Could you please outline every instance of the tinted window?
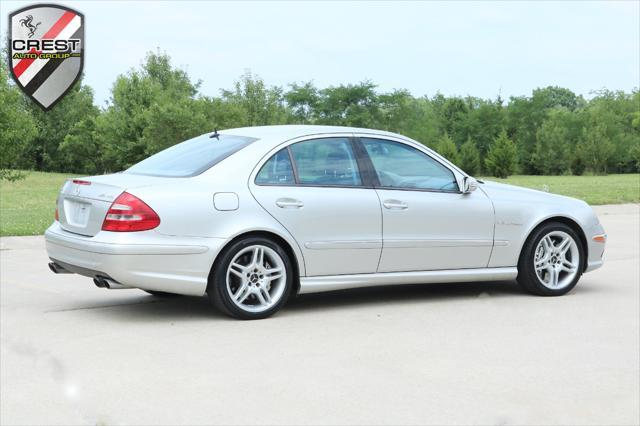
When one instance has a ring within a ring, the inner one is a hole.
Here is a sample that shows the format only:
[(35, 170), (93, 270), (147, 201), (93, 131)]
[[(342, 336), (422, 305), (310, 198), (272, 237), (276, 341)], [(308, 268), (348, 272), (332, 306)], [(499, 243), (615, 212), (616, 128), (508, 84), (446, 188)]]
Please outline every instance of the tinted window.
[(451, 191), (458, 191), (458, 186), (453, 174), (449, 169), (426, 154), (414, 148), (404, 144), (387, 140), (362, 138), (361, 140), (374, 165), (381, 186), (391, 188), (416, 189)]
[(285, 148), (274, 155), (262, 167), (255, 180), (256, 184), (275, 185), (291, 185), (295, 183), (294, 179), (293, 170), (287, 149)]
[(194, 176), (203, 172), (234, 153), (258, 139), (245, 137), (220, 134), (219, 139), (203, 135), (175, 145), (147, 158), (124, 171), (126, 173), (167, 177), (183, 177)]
[(316, 139), (297, 143), (290, 146), (290, 147), (300, 184), (321, 185), (356, 186), (362, 185), (355, 157), (348, 138), (326, 138), (324, 139)]

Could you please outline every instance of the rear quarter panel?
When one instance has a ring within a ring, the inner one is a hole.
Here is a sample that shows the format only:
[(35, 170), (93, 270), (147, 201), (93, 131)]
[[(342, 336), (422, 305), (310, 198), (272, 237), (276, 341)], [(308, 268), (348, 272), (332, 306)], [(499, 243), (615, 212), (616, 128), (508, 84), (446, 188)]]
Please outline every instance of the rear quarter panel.
[[(248, 188), (247, 180), (256, 163), (261, 151), (250, 146), (219, 163), (201, 175), (189, 178), (175, 178), (169, 183), (131, 189), (127, 191), (140, 198), (158, 213), (162, 222), (154, 231), (163, 235), (204, 238), (224, 238), (227, 242), (240, 235), (254, 231), (264, 231), (273, 233), (284, 239), (291, 247), (297, 259), (301, 276), (305, 275), (304, 261), (299, 247), (287, 230), (261, 207), (253, 197)], [(225, 211), (217, 210), (214, 205), (214, 194), (223, 192), (237, 194), (238, 206), (236, 210)]]

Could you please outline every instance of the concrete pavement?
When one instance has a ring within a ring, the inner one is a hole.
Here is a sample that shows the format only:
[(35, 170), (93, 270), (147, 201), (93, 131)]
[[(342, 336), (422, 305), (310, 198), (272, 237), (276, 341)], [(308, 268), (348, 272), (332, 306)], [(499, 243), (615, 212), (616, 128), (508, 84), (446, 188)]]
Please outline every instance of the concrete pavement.
[(231, 320), (215, 312), (205, 298), (159, 299), (137, 290), (108, 290), (96, 288), (89, 279), (73, 275), (54, 275), (49, 271), (42, 237), (3, 237), (0, 252), (1, 357), (0, 362), (0, 424), (540, 424), (640, 424), (639, 404), (640, 346), (640, 210), (638, 205), (597, 206), (596, 210), (609, 236), (605, 267), (586, 275), (567, 297), (544, 298), (525, 295), (512, 283), (486, 283), (390, 287), (301, 296), (272, 319), (250, 322)]

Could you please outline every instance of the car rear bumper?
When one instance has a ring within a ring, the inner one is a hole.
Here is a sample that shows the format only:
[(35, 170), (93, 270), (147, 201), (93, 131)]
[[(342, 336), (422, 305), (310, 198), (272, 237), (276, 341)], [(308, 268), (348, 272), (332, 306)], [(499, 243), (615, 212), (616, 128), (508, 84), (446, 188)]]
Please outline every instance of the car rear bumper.
[(51, 260), (61, 265), (72, 265), (71, 271), (87, 276), (99, 275), (111, 278), (124, 286), (159, 291), (190, 295), (203, 295), (206, 291), (208, 276), (215, 257), (225, 243), (224, 239), (216, 238), (180, 237), (164, 236), (152, 231), (121, 233), (103, 231), (92, 237), (88, 237), (71, 233), (62, 229), (56, 221), (45, 233), (46, 250)]

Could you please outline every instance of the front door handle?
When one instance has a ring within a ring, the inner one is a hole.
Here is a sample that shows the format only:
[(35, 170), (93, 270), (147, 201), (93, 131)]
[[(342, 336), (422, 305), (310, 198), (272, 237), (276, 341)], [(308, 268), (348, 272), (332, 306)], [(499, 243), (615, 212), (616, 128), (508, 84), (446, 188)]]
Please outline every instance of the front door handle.
[(303, 202), (300, 201), (295, 199), (289, 198), (281, 198), (277, 200), (276, 201), (276, 205), (281, 208), (293, 208), (298, 209), (303, 207), (304, 206)]
[(389, 199), (384, 201), (383, 204), (384, 207), (391, 210), (406, 210), (408, 207), (407, 203), (406, 203), (402, 201), (393, 199)]

